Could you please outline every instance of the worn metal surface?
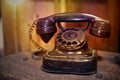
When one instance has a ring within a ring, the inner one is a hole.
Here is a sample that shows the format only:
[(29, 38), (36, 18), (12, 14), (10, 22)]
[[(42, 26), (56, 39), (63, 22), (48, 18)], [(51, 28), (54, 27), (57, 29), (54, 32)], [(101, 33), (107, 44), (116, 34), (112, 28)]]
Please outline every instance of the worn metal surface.
[(108, 52), (98, 51), (98, 72), (96, 74), (90, 75), (82, 75), (66, 74), (57, 74), (47, 73), (41, 70), (41, 64), (42, 64), (40, 60), (34, 60), (31, 58), (31, 54), (29, 52), (19, 53), (12, 55), (4, 57), (1, 57), (0, 60), (0, 80), (70, 80), (68, 79), (73, 80), (120, 80), (120, 54)]

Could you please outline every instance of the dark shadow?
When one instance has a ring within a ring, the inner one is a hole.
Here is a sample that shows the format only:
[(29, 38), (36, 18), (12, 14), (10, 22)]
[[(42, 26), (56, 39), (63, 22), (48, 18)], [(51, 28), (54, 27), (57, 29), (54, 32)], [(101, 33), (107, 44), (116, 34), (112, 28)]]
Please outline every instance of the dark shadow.
[(113, 62), (118, 65), (120, 65), (120, 56), (118, 55), (119, 56), (114, 56)]
[(0, 49), (0, 60), (3, 55), (3, 51), (4, 50)]
[(97, 57), (98, 61), (102, 61), (102, 56), (98, 55)]

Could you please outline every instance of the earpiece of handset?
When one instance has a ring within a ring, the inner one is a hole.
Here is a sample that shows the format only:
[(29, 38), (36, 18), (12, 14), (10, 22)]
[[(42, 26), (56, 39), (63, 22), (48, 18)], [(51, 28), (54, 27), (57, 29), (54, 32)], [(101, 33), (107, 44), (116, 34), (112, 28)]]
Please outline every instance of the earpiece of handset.
[(110, 37), (111, 31), (111, 27), (110, 22), (105, 20), (106, 21), (103, 20), (99, 20), (101, 21), (95, 21), (93, 24), (92, 26), (91, 24), (90, 33), (91, 34), (95, 36), (102, 37), (106, 37), (106, 38)]

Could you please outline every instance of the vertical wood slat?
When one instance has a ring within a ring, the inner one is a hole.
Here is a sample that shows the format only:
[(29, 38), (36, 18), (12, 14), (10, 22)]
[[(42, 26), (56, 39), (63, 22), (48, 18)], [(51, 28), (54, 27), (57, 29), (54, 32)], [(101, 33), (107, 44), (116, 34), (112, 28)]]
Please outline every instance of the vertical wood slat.
[(6, 1), (2, 1), (2, 16), (3, 24), (4, 28), (3, 26), (4, 41), (4, 44), (7, 44), (5, 45), (4, 46), (4, 53), (7, 54), (15, 53), (17, 49), (16, 46), (16, 45), (15, 41), (16, 43), (15, 39), (16, 41), (15, 33), (16, 35), (15, 31), (16, 21), (16, 17), (14, 16), (16, 16), (15, 12), (16, 14), (15, 8), (11, 7), (11, 6), (9, 3), (8, 5)]
[[(30, 47), (29, 44), (30, 43), (28, 39), (28, 28), (27, 23), (26, 10), (22, 11), (20, 10), (24, 9), (26, 4), (15, 5), (14, 3), (14, 5), (8, 2), (6, 1), (8, 0), (4, 0), (3, 2), (2, 0), (2, 14), (3, 24), (4, 44), (4, 54), (7, 55), (15, 53), (22, 51), (28, 51)], [(22, 8), (19, 6), (23, 6)]]
[(107, 4), (108, 10), (107, 8), (108, 13), (107, 11), (108, 15), (108, 18), (111, 22), (112, 29), (111, 32), (112, 33), (111, 36), (110, 41), (109, 39), (110, 43), (108, 44), (108, 48), (109, 50), (118, 52), (119, 43), (118, 45), (119, 41), (119, 29), (120, 31), (119, 23), (120, 25), (119, 18), (120, 14), (119, 11), (120, 13), (119, 8), (119, 0), (109, 0)]
[[(39, 18), (45, 17), (54, 13), (53, 2), (54, 1), (46, 1), (42, 0), (41, 2), (40, 0), (34, 1), (28, 0), (22, 1), (24, 2), (18, 5), (15, 6), (17, 7), (13, 7), (13, 5), (11, 5), (6, 1), (8, 0), (3, 0), (2, 3), (2, 13), (3, 23), (4, 39), (4, 51), (5, 55), (7, 55), (12, 54), (17, 52), (32, 51), (38, 50), (34, 44), (30, 42), (28, 35), (29, 37), (28, 31), (29, 33), (29, 28), (31, 28), (27, 25), (29, 24), (31, 25), (36, 18), (37, 13), (39, 16)], [(53, 48), (54, 45), (52, 43), (51, 45), (52, 39), (50, 43), (46, 44), (41, 41), (39, 36), (36, 33), (35, 28), (33, 32), (32, 31), (33, 37), (33, 38), (38, 44), (44, 46), (42, 47), (50, 49)], [(16, 8), (15, 10), (14, 12), (14, 8)], [(50, 46), (47, 45), (50, 44)], [(49, 47), (46, 47), (47, 46)]]

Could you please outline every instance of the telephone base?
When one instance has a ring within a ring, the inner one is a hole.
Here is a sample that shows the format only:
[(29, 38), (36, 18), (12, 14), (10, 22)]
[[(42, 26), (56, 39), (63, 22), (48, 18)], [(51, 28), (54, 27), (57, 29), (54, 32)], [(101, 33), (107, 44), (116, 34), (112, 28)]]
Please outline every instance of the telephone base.
[(43, 61), (42, 70), (46, 72), (55, 73), (60, 73), (75, 74), (83, 74), (83, 75), (96, 73), (97, 71), (97, 57), (95, 56), (93, 56), (89, 59), (87, 58), (83, 60), (71, 60), (65, 59), (67, 60), (57, 59), (52, 59), (51, 57), (51, 59), (47, 57), (43, 57)]

